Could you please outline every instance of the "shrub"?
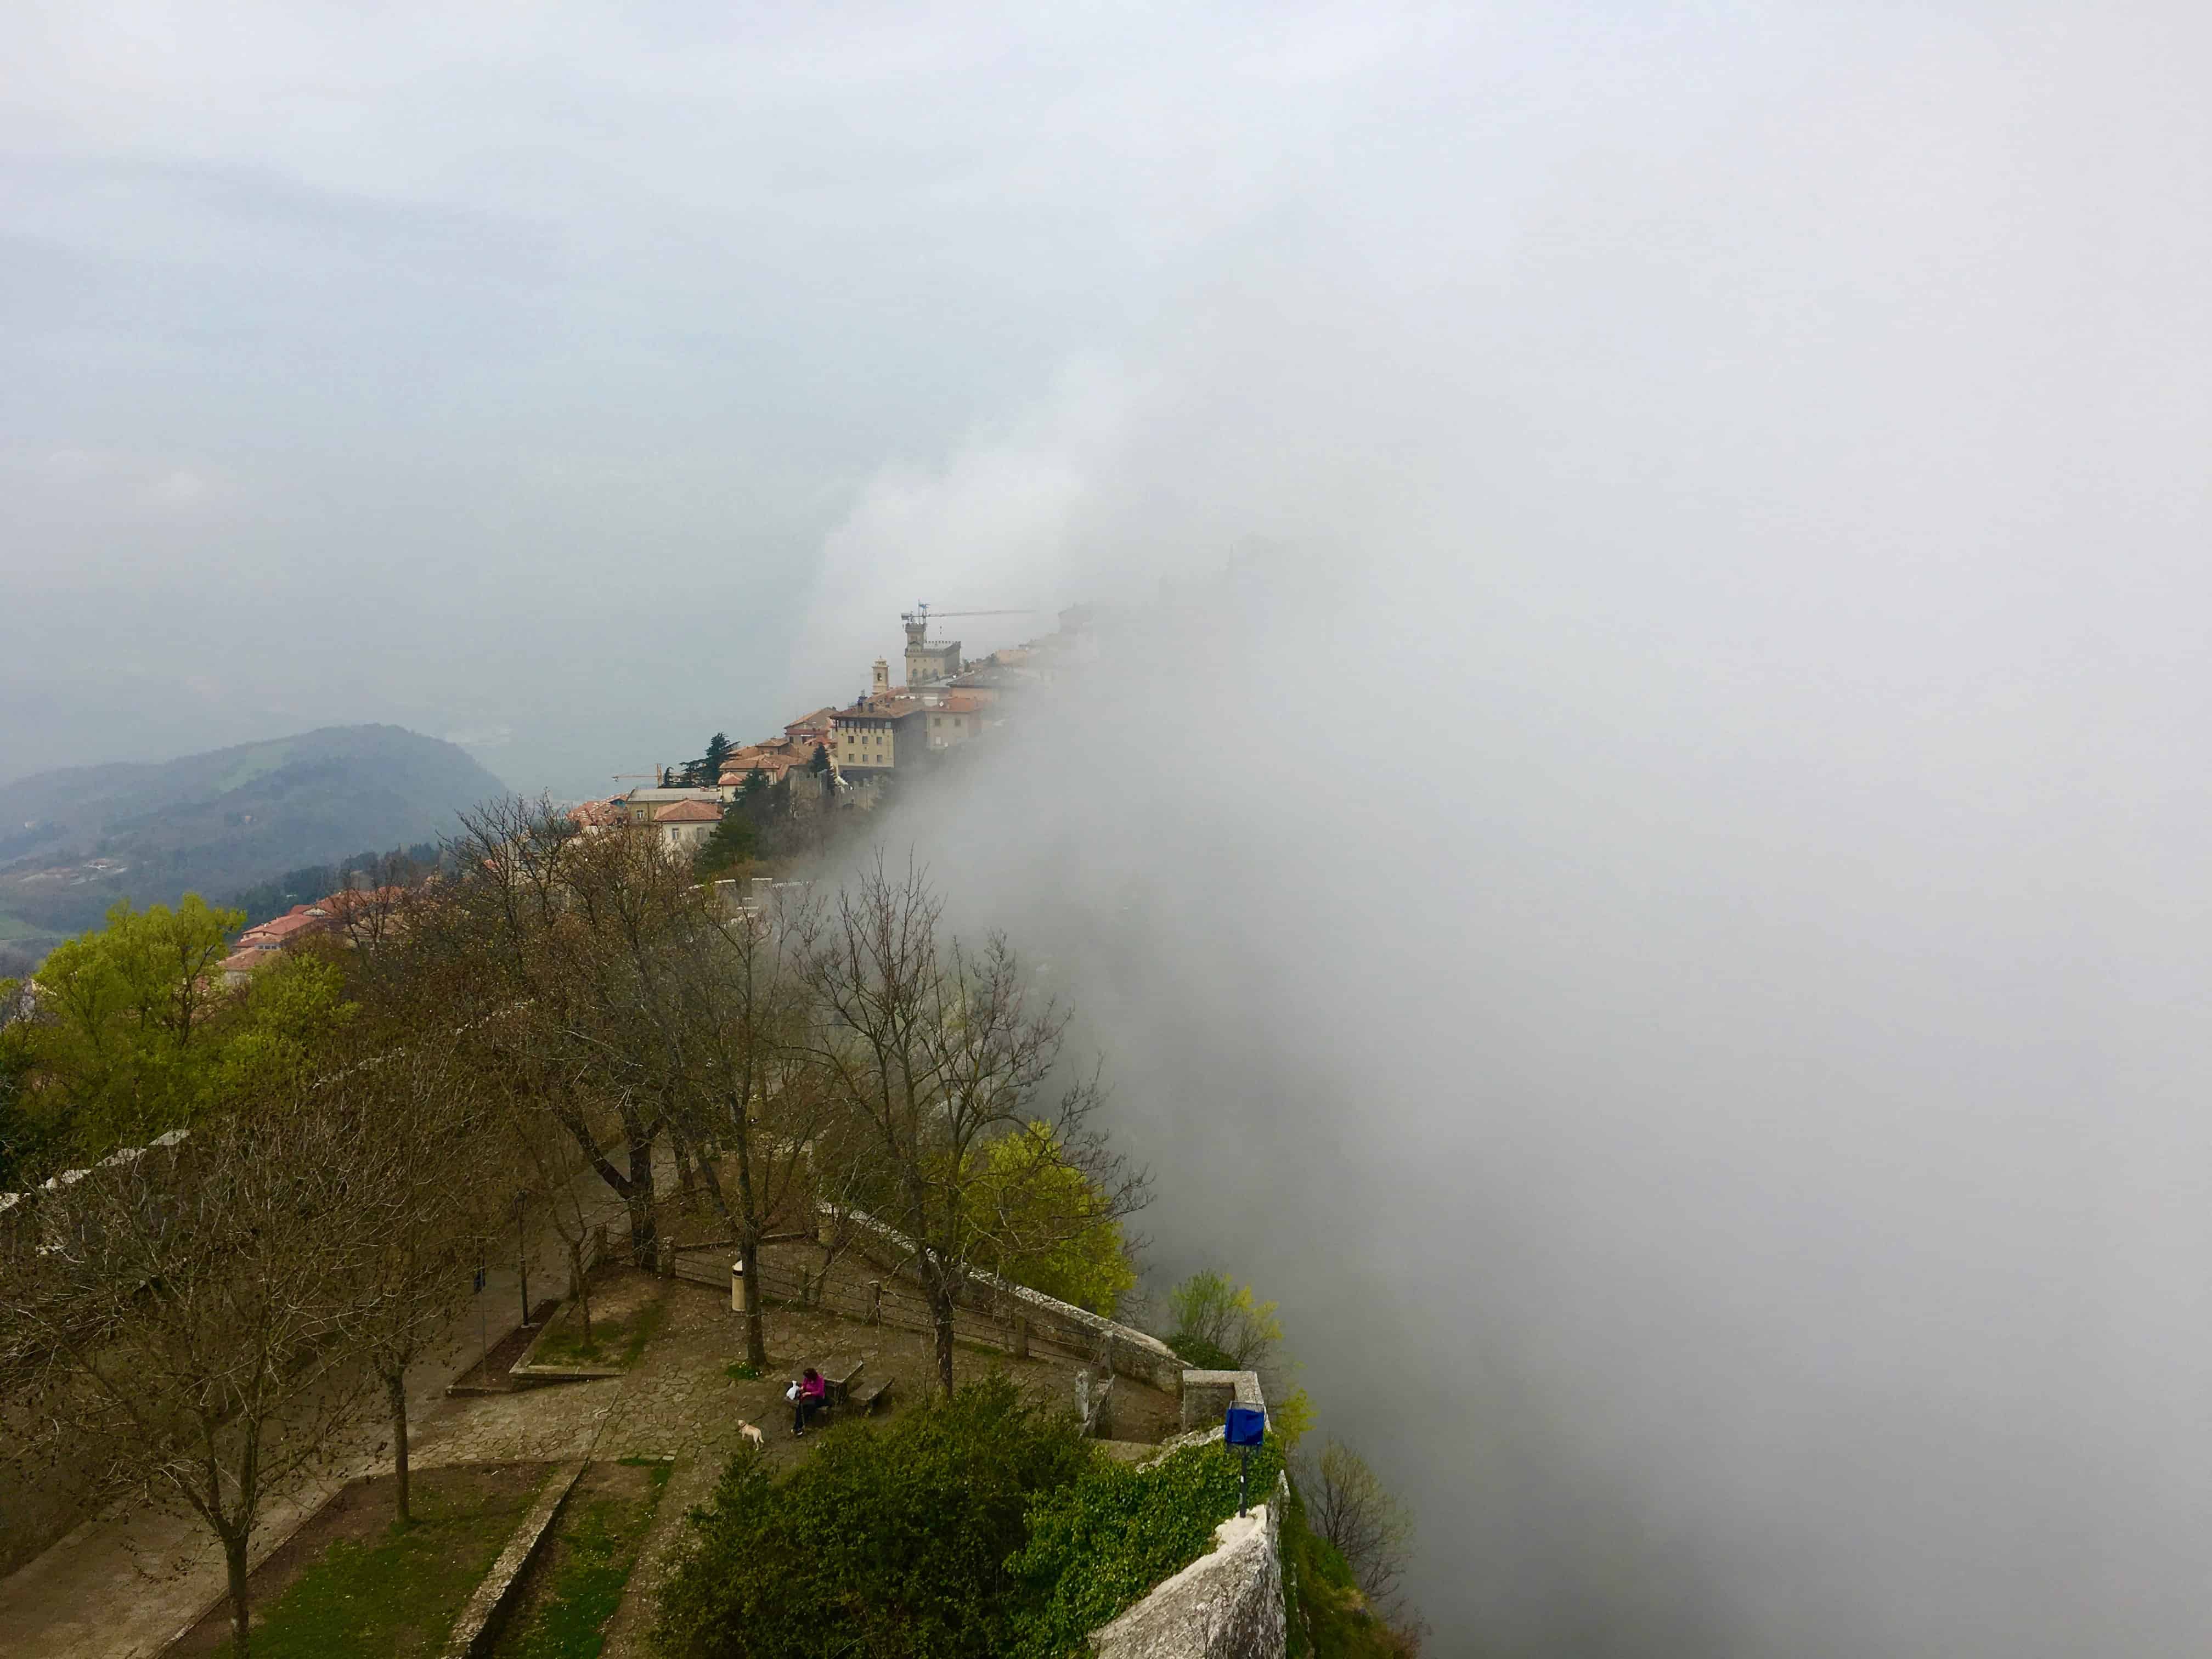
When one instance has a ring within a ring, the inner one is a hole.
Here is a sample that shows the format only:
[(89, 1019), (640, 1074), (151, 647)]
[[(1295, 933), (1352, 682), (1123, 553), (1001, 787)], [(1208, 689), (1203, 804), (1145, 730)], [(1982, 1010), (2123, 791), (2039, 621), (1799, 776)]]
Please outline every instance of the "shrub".
[[(1024, 1606), (1018, 1624), (1021, 1639), (1008, 1650), (1029, 1659), (1054, 1659), (1084, 1651), (1085, 1637), (1211, 1548), (1215, 1527), (1237, 1511), (1240, 1455), (1217, 1440), (1183, 1449), (1145, 1468), (1096, 1461), (1072, 1486), (1040, 1497), (1030, 1508), (1028, 1546), (1008, 1565), (1021, 1586)], [(1255, 1503), (1269, 1499), (1283, 1461), (1272, 1437), (1251, 1458), (1251, 1492)]]
[(779, 1486), (756, 1451), (742, 1452), (728, 1464), (709, 1505), (690, 1516), (695, 1534), (664, 1591), (657, 1639), (664, 1652), (693, 1659), (818, 1659), (823, 1652), (920, 1659), (961, 1659), (1008, 1652), (1015, 1608), (1007, 1560), (1024, 1547), (1025, 1515), (1033, 1497), (1071, 1486), (1091, 1460), (1073, 1423), (1026, 1405), (1002, 1376), (967, 1385), (949, 1401), (930, 1401), (879, 1430), (853, 1422), (829, 1430), (807, 1461)]
[(1252, 1290), (1215, 1271), (1198, 1273), (1176, 1287), (1169, 1297), (1176, 1328), (1169, 1345), (1189, 1363), (1218, 1370), (1263, 1369), (1284, 1337), (1275, 1303), (1258, 1304)]

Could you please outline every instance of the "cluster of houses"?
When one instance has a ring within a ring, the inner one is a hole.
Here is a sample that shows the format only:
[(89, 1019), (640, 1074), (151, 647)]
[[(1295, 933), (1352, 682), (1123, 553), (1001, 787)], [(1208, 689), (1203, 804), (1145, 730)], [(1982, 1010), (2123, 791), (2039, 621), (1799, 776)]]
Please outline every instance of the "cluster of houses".
[(368, 889), (349, 889), (330, 894), (313, 902), (294, 905), (286, 913), (243, 930), (231, 952), (216, 969), (225, 986), (233, 989), (244, 984), (255, 969), (308, 937), (326, 934), (343, 944), (355, 944), (390, 922), (406, 896), (402, 888), (388, 886)]
[(790, 784), (793, 811), (803, 812), (834, 798), (866, 806), (882, 779), (929, 765), (947, 750), (979, 740), (1010, 716), (1009, 696), (1050, 679), (1060, 661), (1088, 643), (1089, 607), (1060, 611), (1059, 633), (972, 661), (962, 659), (960, 641), (930, 641), (926, 610), (906, 615), (905, 682), (894, 686), (889, 660), (879, 657), (872, 665), (870, 688), (848, 706), (820, 708), (785, 726), (781, 734), (730, 751), (715, 781), (678, 782), (672, 771), (660, 771), (656, 783), (608, 799), (580, 803), (571, 816), (588, 827), (652, 823), (672, 850), (691, 850), (712, 834), (726, 805), (751, 783)]

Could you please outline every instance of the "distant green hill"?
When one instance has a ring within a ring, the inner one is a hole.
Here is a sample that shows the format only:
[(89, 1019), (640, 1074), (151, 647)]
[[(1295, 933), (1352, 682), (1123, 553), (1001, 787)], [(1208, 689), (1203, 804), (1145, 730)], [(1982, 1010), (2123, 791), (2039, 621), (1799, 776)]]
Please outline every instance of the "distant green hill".
[(457, 746), (390, 725), (335, 727), (153, 763), (79, 768), (34, 775), (0, 787), (0, 972), (19, 972), (60, 938), (95, 925), (117, 898), (172, 903), (187, 890), (226, 901), (287, 871), (333, 863), (365, 848), (407, 846), (448, 833), (459, 810), (506, 792), (502, 782)]

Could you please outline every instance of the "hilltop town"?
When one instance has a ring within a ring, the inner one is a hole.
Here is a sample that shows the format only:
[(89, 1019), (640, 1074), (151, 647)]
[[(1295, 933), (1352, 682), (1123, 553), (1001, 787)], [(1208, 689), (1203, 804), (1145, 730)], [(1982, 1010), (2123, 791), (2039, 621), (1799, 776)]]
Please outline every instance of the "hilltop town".
[(1058, 631), (973, 660), (963, 657), (959, 639), (932, 639), (927, 605), (901, 615), (905, 638), (902, 684), (892, 684), (890, 659), (879, 657), (871, 665), (869, 688), (844, 707), (819, 707), (786, 724), (780, 734), (733, 747), (719, 733), (702, 758), (676, 766), (656, 766), (653, 782), (607, 799), (581, 803), (574, 810), (580, 821), (651, 823), (665, 825), (671, 846), (695, 845), (741, 792), (766, 786), (794, 786), (793, 811), (831, 803), (866, 809), (876, 804), (883, 781), (924, 771), (951, 750), (981, 740), (1017, 717), (1024, 692), (1048, 684), (1094, 647), (1095, 608), (1079, 605), (1058, 612)]

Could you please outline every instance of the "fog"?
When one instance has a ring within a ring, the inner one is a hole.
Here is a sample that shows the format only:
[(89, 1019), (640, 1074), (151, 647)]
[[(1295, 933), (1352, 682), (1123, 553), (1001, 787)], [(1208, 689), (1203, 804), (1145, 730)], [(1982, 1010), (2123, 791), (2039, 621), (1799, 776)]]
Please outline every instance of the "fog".
[(1119, 1133), (1158, 1171), (1153, 1279), (1218, 1262), (1279, 1297), (1322, 1415), (1417, 1504), (1425, 1548), (1414, 1588), (1444, 1653), (1962, 1655), (2201, 1652), (2212, 1632), (2208, 1219), (2204, 696), (2206, 354), (2203, 125), (2169, 78), (2203, 41), (2046, 15), (2033, 26), (1842, 29), (1774, 85), (1682, 89), (1681, 125), (1633, 155), (1556, 142), (1553, 179), (1501, 226), (1468, 194), (1370, 206), (1401, 240), (1306, 246), (1296, 270), (1208, 289), (1129, 362), (1067, 375), (1024, 411), (926, 468), (886, 472), (830, 538), (818, 626), (854, 592), (890, 601), (914, 550), (973, 550), (967, 592), (1048, 589), (1132, 607), (1091, 670), (921, 838), (971, 925), (1005, 924), (1045, 957), (1116, 1075)]
[[(1116, 1136), (1157, 1171), (1152, 1279), (1218, 1262), (1278, 1297), (1320, 1413), (1418, 1509), (1417, 1598), (1445, 1655), (2196, 1654), (2212, 1635), (2212, 1477), (2205, 724), (2212, 161), (2205, 18), (2179, 6), (1617, 7), (1566, 16), (1536, 8), (836, 22), (738, 38), (668, 15), (636, 31), (554, 8), (535, 36), (335, 45), (283, 167), (265, 122), (217, 97), (186, 120), (159, 73), (135, 122), (246, 192), (288, 177), (403, 216), (428, 276), (403, 306), (331, 229), (283, 234), (329, 264), (286, 276), (355, 306), (344, 331), (307, 305), (276, 330), (246, 252), (162, 313), (165, 344), (52, 276), (5, 325), (14, 511), (5, 632), (15, 753), (119, 741), (115, 688), (211, 672), (192, 629), (245, 618), (279, 636), (205, 703), (239, 720), (303, 708), (509, 734), (487, 762), (521, 785), (595, 779), (722, 725), (744, 736), (860, 688), (903, 607), (1117, 605), (1122, 621), (962, 794), (897, 819), (971, 926), (1005, 925), (1073, 997), (1114, 1081)], [(89, 113), (64, 76), (13, 118), (15, 261), (124, 234), (207, 252), (204, 226), (143, 223), (149, 163), (56, 158), (122, 122), (128, 76)], [(395, 594), (404, 623), (341, 634), (317, 605)], [(234, 362), (186, 325), (199, 306), (239, 329)], [(965, 624), (970, 654), (1048, 624)], [(211, 483), (174, 530), (178, 469)]]

